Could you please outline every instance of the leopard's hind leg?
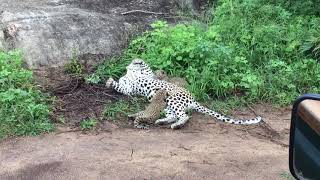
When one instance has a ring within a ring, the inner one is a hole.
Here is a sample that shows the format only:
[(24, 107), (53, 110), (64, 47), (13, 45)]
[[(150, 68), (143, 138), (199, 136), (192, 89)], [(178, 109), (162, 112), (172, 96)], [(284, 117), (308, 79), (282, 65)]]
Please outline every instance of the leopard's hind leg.
[(178, 129), (184, 126), (187, 121), (188, 121), (190, 117), (184, 112), (182, 114), (178, 115), (178, 118), (179, 120), (171, 125), (171, 128), (174, 129)]
[(166, 117), (161, 119), (156, 120), (155, 123), (156, 125), (160, 125), (169, 124), (176, 121), (177, 119), (176, 115), (174, 113), (170, 108), (171, 107), (166, 107), (164, 111), (166, 112)]
[(168, 103), (170, 107), (175, 115), (175, 116), (178, 120), (178, 121), (172, 124), (171, 127), (173, 129), (178, 129), (184, 126), (184, 124), (188, 121), (190, 117), (186, 114), (187, 104), (186, 99), (182, 97), (180, 99), (178, 95), (176, 99), (175, 98), (171, 99)]

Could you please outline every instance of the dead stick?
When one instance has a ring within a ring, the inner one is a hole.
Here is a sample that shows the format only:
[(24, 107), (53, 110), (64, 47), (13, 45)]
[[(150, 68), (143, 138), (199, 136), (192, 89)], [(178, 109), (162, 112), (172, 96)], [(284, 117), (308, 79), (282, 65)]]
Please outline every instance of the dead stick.
[(70, 130), (57, 132), (55, 133), (56, 135), (59, 134), (65, 133), (76, 132), (83, 131), (79, 129), (76, 130)]
[(154, 12), (142, 10), (133, 10), (129, 11), (121, 13), (122, 15), (126, 15), (132, 13), (140, 12), (141, 13), (149, 14), (162, 15), (167, 15), (168, 13)]
[(191, 151), (191, 149), (187, 148), (180, 144), (178, 148), (181, 148), (185, 150)]

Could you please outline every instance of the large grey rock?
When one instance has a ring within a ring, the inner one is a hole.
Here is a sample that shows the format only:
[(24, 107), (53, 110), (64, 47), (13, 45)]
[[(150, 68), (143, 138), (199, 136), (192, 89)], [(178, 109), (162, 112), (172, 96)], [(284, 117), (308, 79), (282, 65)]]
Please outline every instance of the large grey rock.
[[(154, 14), (144, 13), (130, 13), (124, 16), (120, 13), (135, 10), (139, 10), (168, 13), (173, 7), (170, 0), (22, 0), (0, 0), (0, 49), (4, 49), (8, 50), (17, 48), (21, 50), (28, 66), (32, 68), (47, 67), (53, 67), (62, 65), (69, 61), (73, 56), (73, 52), (78, 56), (94, 55), (111, 56), (120, 52), (126, 44), (131, 35), (139, 30), (144, 29), (153, 21), (160, 17)], [(96, 59), (92, 58), (88, 63), (95, 63)]]

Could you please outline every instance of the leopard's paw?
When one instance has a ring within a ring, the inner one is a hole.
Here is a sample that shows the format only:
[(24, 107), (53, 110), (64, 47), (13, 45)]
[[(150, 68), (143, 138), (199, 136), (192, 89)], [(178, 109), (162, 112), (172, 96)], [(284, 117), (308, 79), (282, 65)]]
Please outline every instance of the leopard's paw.
[(114, 81), (114, 79), (113, 78), (109, 78), (106, 82), (105, 86), (108, 88), (111, 88), (112, 84)]
[(171, 125), (171, 129), (175, 129), (174, 130), (182, 128), (184, 125), (185, 124), (181, 123), (177, 122), (178, 123), (175, 123)]

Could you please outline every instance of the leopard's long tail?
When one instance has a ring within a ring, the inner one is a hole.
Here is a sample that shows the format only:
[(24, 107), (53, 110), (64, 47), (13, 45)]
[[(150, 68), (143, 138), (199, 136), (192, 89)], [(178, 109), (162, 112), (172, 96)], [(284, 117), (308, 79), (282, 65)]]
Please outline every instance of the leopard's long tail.
[(224, 115), (216, 112), (205, 107), (201, 105), (197, 102), (194, 102), (194, 106), (193, 106), (196, 111), (206, 114), (210, 115), (210, 116), (215, 118), (219, 120), (227, 123), (236, 124), (254, 124), (258, 123), (263, 119), (259, 116), (258, 116), (252, 119), (243, 119), (245, 120), (239, 119), (235, 119), (227, 117)]

